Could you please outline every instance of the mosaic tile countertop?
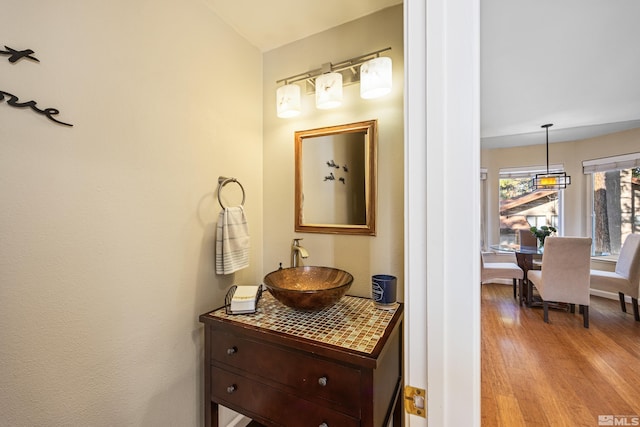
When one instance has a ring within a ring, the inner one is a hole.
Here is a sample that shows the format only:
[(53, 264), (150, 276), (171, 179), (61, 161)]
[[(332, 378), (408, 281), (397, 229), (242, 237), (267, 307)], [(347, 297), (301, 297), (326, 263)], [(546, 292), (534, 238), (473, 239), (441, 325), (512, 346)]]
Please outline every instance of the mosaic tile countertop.
[(250, 314), (230, 315), (222, 308), (208, 314), (210, 316), (231, 320), (236, 322), (296, 336), (369, 354), (373, 352), (375, 347), (394, 315), (399, 305), (397, 303), (391, 310), (384, 310), (376, 308), (370, 299), (349, 296), (345, 296), (335, 305), (316, 312), (304, 312), (295, 310), (284, 305), (278, 301), (268, 292), (264, 292), (259, 302), (256, 313)]

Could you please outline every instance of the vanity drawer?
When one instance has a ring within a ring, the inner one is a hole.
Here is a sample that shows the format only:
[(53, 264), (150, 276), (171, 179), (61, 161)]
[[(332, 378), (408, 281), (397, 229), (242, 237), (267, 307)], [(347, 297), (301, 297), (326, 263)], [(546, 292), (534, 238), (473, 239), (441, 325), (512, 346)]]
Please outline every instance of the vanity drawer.
[(224, 370), (212, 365), (211, 374), (211, 387), (210, 394), (213, 401), (233, 409), (246, 411), (255, 414), (259, 414), (264, 418), (283, 426), (316, 427), (320, 426), (333, 427), (360, 427), (360, 421), (338, 411), (332, 410), (302, 398), (250, 379)]
[(222, 364), (227, 365), (262, 378), (267, 382), (276, 382), (288, 388), (292, 392), (307, 399), (315, 400), (320, 399), (339, 406), (341, 410), (355, 416), (359, 416), (361, 407), (360, 401), (361, 379), (361, 371), (357, 369), (315, 357), (301, 352), (288, 350), (282, 347), (259, 341), (242, 338), (214, 328), (211, 332), (211, 357), (214, 364), (218, 365)]

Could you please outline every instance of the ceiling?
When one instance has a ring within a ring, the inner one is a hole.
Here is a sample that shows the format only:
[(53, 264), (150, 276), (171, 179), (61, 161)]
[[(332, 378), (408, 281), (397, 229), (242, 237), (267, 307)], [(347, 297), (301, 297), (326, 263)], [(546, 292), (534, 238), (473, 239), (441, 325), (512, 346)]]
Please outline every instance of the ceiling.
[(637, 21), (640, 14), (640, 1), (634, 0), (601, 1), (597, 0), (547, 0), (525, 1), (501, 0), (481, 0), (481, 130), (483, 148), (545, 143), (544, 130), (539, 127), (547, 122), (555, 125), (549, 129), (549, 143), (586, 138), (640, 126), (640, 26)]
[[(554, 123), (549, 134), (549, 143), (588, 138), (640, 126), (640, 56), (639, 52), (640, 30), (637, 19), (640, 14), (640, 0), (539, 0), (535, 1), (481, 0), (481, 132), (483, 149), (522, 145), (543, 144), (545, 140), (542, 124)], [(264, 52), (402, 2), (402, 0), (233, 0), (202, 0), (219, 16), (250, 42)]]
[(251, 43), (264, 52), (373, 13), (377, 11), (397, 4), (401, 4), (403, 0), (231, 0), (203, 0), (215, 13)]

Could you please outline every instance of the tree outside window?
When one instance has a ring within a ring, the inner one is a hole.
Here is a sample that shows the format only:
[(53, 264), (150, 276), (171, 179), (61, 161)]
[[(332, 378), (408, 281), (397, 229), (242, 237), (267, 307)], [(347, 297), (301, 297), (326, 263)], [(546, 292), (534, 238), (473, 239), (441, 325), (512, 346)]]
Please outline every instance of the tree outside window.
[(640, 233), (640, 168), (636, 168), (593, 173), (593, 254), (597, 256), (618, 255), (623, 242), (628, 235)]

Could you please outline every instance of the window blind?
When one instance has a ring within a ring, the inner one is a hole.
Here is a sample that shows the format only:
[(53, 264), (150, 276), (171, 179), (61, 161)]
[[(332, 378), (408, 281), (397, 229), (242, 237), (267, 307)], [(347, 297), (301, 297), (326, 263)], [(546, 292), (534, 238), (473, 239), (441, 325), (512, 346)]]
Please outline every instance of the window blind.
[(640, 167), (640, 153), (633, 153), (629, 154), (608, 157), (583, 161), (583, 174), (591, 174), (597, 172), (611, 171), (635, 168), (636, 167)]
[[(514, 167), (515, 168), (501, 168), (499, 171), (499, 177), (504, 179), (505, 178), (525, 178), (529, 177), (533, 178), (536, 174), (543, 173), (547, 173), (547, 166), (542, 165), (540, 166)], [(549, 165), (549, 172), (563, 172), (565, 167), (561, 164), (555, 164), (553, 165)]]

